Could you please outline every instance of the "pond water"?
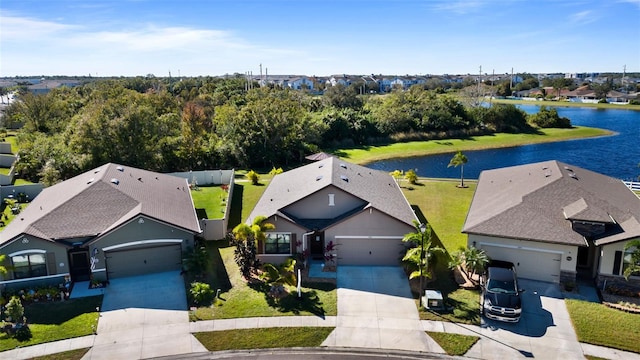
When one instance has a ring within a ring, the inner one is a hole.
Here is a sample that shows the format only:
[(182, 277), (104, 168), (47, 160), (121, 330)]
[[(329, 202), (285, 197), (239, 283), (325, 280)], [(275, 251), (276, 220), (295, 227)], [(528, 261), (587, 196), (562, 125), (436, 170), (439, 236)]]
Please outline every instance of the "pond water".
[[(477, 179), (481, 171), (485, 170), (550, 160), (557, 160), (623, 180), (637, 180), (640, 173), (640, 111), (617, 109), (602, 109), (557, 107), (559, 115), (570, 119), (573, 125), (601, 128), (616, 131), (617, 135), (602, 137), (522, 146), (510, 148), (470, 151), (465, 152), (469, 162), (464, 166), (465, 178)], [(411, 158), (383, 160), (368, 164), (370, 168), (387, 171), (414, 169), (420, 177), (460, 178), (460, 168), (446, 168), (453, 154), (441, 154)], [(540, 107), (533, 105), (521, 105), (520, 108), (528, 113), (536, 113)]]

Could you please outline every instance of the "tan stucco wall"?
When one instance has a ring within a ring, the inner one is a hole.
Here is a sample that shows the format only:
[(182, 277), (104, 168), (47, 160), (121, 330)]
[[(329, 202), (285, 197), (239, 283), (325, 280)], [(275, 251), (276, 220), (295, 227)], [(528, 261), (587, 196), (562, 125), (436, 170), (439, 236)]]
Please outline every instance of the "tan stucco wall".
[[(561, 271), (576, 271), (578, 248), (577, 246), (564, 245), (522, 240), (494, 237), (472, 234), (468, 234), (467, 246), (472, 247), (475, 240), (477, 246), (482, 243), (514, 246), (516, 247), (533, 250), (542, 250), (562, 253), (561, 260)], [(569, 255), (572, 260), (566, 260)]]
[[(618, 242), (601, 246), (601, 256), (599, 269), (599, 273), (607, 275), (613, 275), (613, 271), (615, 256), (615, 251), (622, 251), (624, 257), (624, 247), (627, 242)], [(622, 261), (620, 264), (620, 273), (622, 273)]]
[(415, 231), (413, 227), (373, 208), (369, 208), (329, 228), (325, 232), (325, 245), (329, 241), (335, 241), (335, 236), (403, 236), (408, 233)]
[[(89, 245), (90, 255), (92, 255), (95, 248), (99, 250), (97, 257), (98, 261), (94, 271), (105, 270), (105, 261), (103, 248), (121, 244), (143, 240), (174, 239), (183, 239), (182, 246), (183, 251), (193, 246), (193, 234), (175, 227), (170, 226), (145, 217), (136, 217), (135, 219)], [(144, 219), (141, 224), (138, 219)]]
[[(7, 261), (9, 265), (10, 263), (9, 255), (19, 251), (34, 249), (47, 251), (47, 263), (48, 275), (63, 274), (69, 272), (69, 266), (68, 262), (67, 249), (65, 246), (52, 242), (33, 237), (28, 235), (25, 235), (18, 238), (14, 241), (0, 249), (0, 253), (7, 255)], [(2, 280), (8, 280), (13, 279), (13, 273), (10, 271)], [(54, 254), (54, 264), (50, 264), (51, 255), (48, 254)], [(26, 243), (23, 241), (29, 241)]]
[[(329, 186), (326, 188), (322, 189), (299, 201), (284, 208), (284, 212), (303, 219), (330, 219), (335, 218), (359, 206), (363, 206), (366, 202), (333, 186)], [(329, 194), (334, 194), (334, 206), (329, 206)]]

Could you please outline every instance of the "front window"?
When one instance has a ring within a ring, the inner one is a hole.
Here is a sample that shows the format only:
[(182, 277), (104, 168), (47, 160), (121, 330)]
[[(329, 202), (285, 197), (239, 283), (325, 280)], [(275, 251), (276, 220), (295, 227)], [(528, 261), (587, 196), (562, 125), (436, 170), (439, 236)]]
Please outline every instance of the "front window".
[(47, 276), (46, 259), (45, 254), (37, 253), (35, 254), (25, 254), (12, 256), (11, 259), (13, 266), (14, 278), (19, 279), (43, 276)]
[(265, 254), (291, 254), (291, 233), (267, 233), (265, 244)]

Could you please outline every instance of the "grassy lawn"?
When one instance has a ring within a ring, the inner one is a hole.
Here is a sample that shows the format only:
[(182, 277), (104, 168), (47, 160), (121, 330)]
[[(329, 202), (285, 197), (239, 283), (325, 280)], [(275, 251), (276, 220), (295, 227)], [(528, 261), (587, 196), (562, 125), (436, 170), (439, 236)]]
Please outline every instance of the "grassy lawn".
[(476, 336), (472, 336), (448, 333), (440, 332), (427, 332), (427, 334), (443, 348), (448, 355), (457, 356), (461, 356), (465, 354), (480, 338)]
[(354, 163), (364, 164), (379, 160), (395, 158), (402, 158), (444, 153), (451, 153), (457, 151), (479, 150), (491, 148), (498, 148), (511, 147), (530, 144), (559, 141), (589, 137), (609, 135), (611, 131), (594, 128), (580, 127), (575, 127), (571, 129), (540, 129), (538, 133), (531, 133), (511, 134), (501, 133), (490, 135), (469, 137), (464, 139), (454, 139), (408, 142), (377, 146), (368, 146), (363, 148), (339, 149), (336, 154)]
[(287, 327), (282, 328), (245, 329), (196, 333), (193, 335), (210, 351), (215, 351), (245, 349), (282, 348), (293, 347), (319, 347), (322, 343), (334, 329), (330, 327)]
[(94, 329), (96, 329), (99, 315), (96, 311), (96, 307), (100, 307), (102, 303), (102, 296), (91, 297), (69, 300), (62, 302), (36, 303), (25, 306), (25, 314), (33, 337), (29, 340), (24, 342), (20, 342), (4, 333), (0, 334), (0, 351), (10, 350), (19, 346), (21, 347), (82, 336), (93, 334)]
[(12, 184), (16, 186), (21, 185), (29, 185), (34, 184), (34, 183), (27, 180), (21, 179), (14, 179), (14, 184)]
[(0, 175), (9, 175), (10, 169), (11, 168), (1, 167), (0, 168)]
[[(0, 231), (1, 231), (18, 215), (14, 215), (9, 207), (4, 204), (3, 203), (0, 207), (1, 211), (0, 212)], [(28, 204), (19, 204), (21, 211), (25, 209)]]
[(202, 307), (190, 312), (191, 320), (202, 320), (268, 316), (332, 316), (337, 315), (337, 292), (334, 284), (324, 283), (305, 283), (302, 288), (303, 300), (298, 300), (294, 288), (289, 288), (291, 294), (277, 302), (268, 295), (269, 287), (261, 282), (247, 283), (241, 275), (239, 269), (234, 261), (233, 248), (220, 241), (207, 243), (207, 248), (213, 259), (209, 273), (212, 277), (207, 280), (214, 289), (218, 288), (222, 290), (220, 297), (211, 307)]
[(575, 330), (579, 341), (596, 345), (600, 345), (637, 353), (640, 353), (640, 315), (628, 313), (610, 308), (601, 304), (576, 300), (566, 299), (565, 301)]
[(73, 350), (52, 354), (42, 356), (33, 358), (32, 360), (80, 360), (91, 348), (85, 348)]
[(622, 104), (596, 103), (577, 103), (565, 101), (550, 101), (548, 100), (540, 101), (518, 100), (504, 99), (493, 99), (492, 102), (495, 103), (505, 104), (524, 105), (548, 106), (559, 107), (582, 107), (602, 109), (617, 109), (636, 110), (640, 110), (640, 106), (636, 105)]
[(228, 192), (224, 190), (219, 186), (198, 187), (198, 190), (192, 189), (191, 193), (199, 220), (203, 218), (210, 219), (219, 219), (224, 217), (226, 209), (226, 205), (228, 196)]
[(412, 206), (418, 206), (447, 251), (453, 253), (462, 247), (466, 247), (466, 235), (461, 232), (477, 183), (473, 181), (464, 181), (468, 188), (458, 188), (459, 180), (436, 180), (420, 179), (419, 184), (409, 189), (406, 182), (401, 182), (404, 195)]

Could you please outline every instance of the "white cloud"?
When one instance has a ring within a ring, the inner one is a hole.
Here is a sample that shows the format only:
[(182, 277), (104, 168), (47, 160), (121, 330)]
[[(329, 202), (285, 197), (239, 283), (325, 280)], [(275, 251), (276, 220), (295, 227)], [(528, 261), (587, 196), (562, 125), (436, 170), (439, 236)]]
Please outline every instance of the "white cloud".
[(579, 24), (583, 25), (591, 23), (597, 20), (598, 17), (591, 11), (589, 10), (584, 10), (586, 11), (581, 11), (570, 15), (570, 21), (573, 23)]
[(459, 15), (462, 15), (470, 13), (475, 12), (480, 9), (484, 5), (483, 1), (475, 0), (456, 0), (454, 1), (448, 1), (438, 2), (432, 5), (431, 7), (439, 11), (452, 12)]
[(25, 17), (12, 16), (4, 14), (0, 15), (0, 20), (1, 28), (0, 35), (3, 42), (10, 41), (17, 42), (34, 40), (34, 38), (43, 37), (47, 37), (70, 30), (77, 30), (81, 28), (73, 25), (64, 24)]

